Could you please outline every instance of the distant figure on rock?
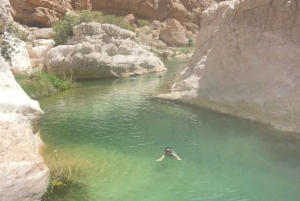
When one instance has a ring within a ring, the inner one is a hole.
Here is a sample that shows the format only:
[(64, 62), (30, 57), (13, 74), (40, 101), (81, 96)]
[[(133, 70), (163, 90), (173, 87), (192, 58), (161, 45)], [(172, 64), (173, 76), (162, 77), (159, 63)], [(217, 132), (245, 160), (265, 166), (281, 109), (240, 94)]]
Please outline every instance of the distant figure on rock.
[(170, 147), (166, 147), (165, 150), (165, 152), (163, 156), (156, 161), (161, 161), (166, 157), (172, 157), (172, 156), (176, 157), (177, 160), (181, 160), (181, 159), (178, 155), (173, 152), (172, 152)]

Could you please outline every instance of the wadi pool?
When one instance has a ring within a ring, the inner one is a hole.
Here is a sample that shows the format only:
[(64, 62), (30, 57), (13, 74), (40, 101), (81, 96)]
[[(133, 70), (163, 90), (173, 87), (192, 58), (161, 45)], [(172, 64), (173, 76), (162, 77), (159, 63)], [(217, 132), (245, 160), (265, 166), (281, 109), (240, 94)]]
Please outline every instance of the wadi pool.
[[(64, 92), (39, 100), (41, 107), (45, 113), (41, 121), (40, 130), (41, 138), (46, 143), (42, 153), (47, 162), (53, 153), (57, 154), (57, 161), (65, 166), (72, 168), (72, 178), (82, 186), (58, 193), (51, 200), (78, 201), (90, 200), (95, 201), (244, 201), (300, 201), (300, 140), (289, 134), (279, 132), (268, 126), (222, 114), (208, 110), (169, 101), (157, 99), (155, 95), (167, 92), (175, 78), (174, 73), (180, 73), (186, 65), (186, 59), (174, 59), (164, 62), (169, 71), (162, 73), (143, 75), (134, 80), (130, 78), (124, 78), (82, 82), (82, 87)], [(160, 157), (167, 145), (183, 159), (179, 162), (174, 158), (167, 158), (160, 162), (155, 161)]]

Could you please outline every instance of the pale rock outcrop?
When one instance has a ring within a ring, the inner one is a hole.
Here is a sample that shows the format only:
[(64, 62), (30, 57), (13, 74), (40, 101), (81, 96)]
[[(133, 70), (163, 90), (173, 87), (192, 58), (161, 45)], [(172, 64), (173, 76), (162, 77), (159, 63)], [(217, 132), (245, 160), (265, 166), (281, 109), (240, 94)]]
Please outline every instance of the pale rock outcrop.
[(26, 48), (26, 42), (23, 41), (17, 38), (13, 35), (8, 33), (5, 33), (5, 41), (10, 45), (12, 49), (10, 54), (11, 60), (11, 69), (14, 73), (27, 74), (31, 74), (32, 72), (32, 68), (29, 54)]
[(2, 43), (3, 39), (3, 35), (5, 32), (7, 28), (7, 23), (9, 18), (10, 12), (9, 13), (10, 9), (10, 5), (8, 0), (0, 0), (0, 46)]
[[(42, 157), (39, 155), (38, 150), (42, 143), (39, 137), (38, 128), (38, 123), (43, 112), (40, 108), (38, 102), (31, 100), (18, 84), (17, 84), (9, 66), (0, 55), (0, 130), (0, 200), (6, 201), (33, 201), (40, 200), (43, 195), (46, 191), (49, 181), (49, 170), (45, 164)], [(5, 0), (0, 0), (0, 46), (2, 42), (1, 35), (6, 29), (6, 23), (8, 18), (9, 8), (9, 2)]]
[(174, 19), (170, 19), (166, 21), (166, 24), (164, 28), (160, 31), (159, 35), (159, 39), (160, 39), (168, 45), (168, 46), (183, 47), (188, 45), (188, 40), (185, 34), (185, 30), (186, 31), (182, 25), (181, 26), (180, 22)]
[(27, 45), (27, 49), (30, 56), (30, 60), (33, 72), (34, 71), (42, 70), (46, 63), (45, 64), (46, 59), (46, 55), (49, 50), (54, 47), (55, 42), (53, 40), (49, 39), (41, 39), (37, 40), (34, 40), (30, 46)]
[(42, 143), (39, 137), (38, 128), (38, 123), (43, 113), (39, 106), (38, 102), (31, 100), (18, 84), (16, 82), (8, 66), (4, 61), (2, 57), (0, 57), (0, 98), (0, 134), (1, 138), (0, 145), (0, 200), (4, 200), (17, 201), (21, 200), (28, 201), (39, 200), (46, 191), (49, 179), (49, 170), (45, 164), (42, 157), (39, 155), (38, 150)]
[(16, 73), (26, 74), (30, 74), (32, 73), (32, 69), (30, 59), (30, 57), (26, 47), (26, 42), (22, 41), (19, 39), (11, 35), (9, 38), (11, 39), (10, 42), (10, 44), (14, 47), (14, 51), (12, 51), (11, 56), (11, 70)]
[(60, 76), (68, 75), (79, 79), (102, 78), (106, 78), (128, 76), (136, 73), (141, 74), (145, 73), (162, 71), (166, 70), (161, 60), (157, 58), (154, 54), (144, 49), (132, 40), (136, 37), (134, 33), (120, 28), (113, 25), (96, 23), (92, 23), (84, 23), (73, 28), (73, 38), (68, 43), (69, 45), (58, 46), (53, 48), (47, 53), (46, 62), (48, 72)]
[(54, 34), (54, 32), (52, 28), (42, 28), (40, 29), (34, 30), (32, 34), (35, 36), (35, 39), (49, 39), (53, 38)]
[(299, 100), (300, 94), (300, 71), (299, 67), (300, 59), (300, 12), (298, 0), (235, 0), (223, 2), (208, 9), (202, 14), (201, 29), (197, 37), (196, 49), (186, 69), (173, 85), (171, 94), (161, 95), (160, 97), (180, 100), (226, 113), (270, 124), (281, 130), (287, 131), (300, 132), (300, 104)]

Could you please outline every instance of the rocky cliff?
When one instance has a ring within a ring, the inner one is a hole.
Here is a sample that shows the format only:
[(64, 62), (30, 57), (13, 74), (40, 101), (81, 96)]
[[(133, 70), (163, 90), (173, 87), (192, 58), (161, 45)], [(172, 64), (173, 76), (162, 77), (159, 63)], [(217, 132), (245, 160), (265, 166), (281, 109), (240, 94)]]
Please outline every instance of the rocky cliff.
[(102, 1), (94, 0), (90, 0), (93, 10), (100, 10), (108, 13), (127, 14), (131, 13), (136, 16), (152, 20), (164, 21), (168, 19), (175, 19), (178, 21), (188, 29), (192, 29), (195, 24), (196, 26), (200, 25), (201, 14), (206, 8), (215, 2), (212, 0), (146, 0), (142, 1), (138, 0), (106, 0)]
[(170, 18), (179, 21), (186, 29), (186, 30), (194, 32), (198, 30), (200, 24), (201, 12), (214, 3), (216, 2), (212, 0), (142, 0), (144, 1), (136, 0), (61, 0), (63, 1), (55, 0), (51, 1), (37, 0), (10, 0), (13, 10), (12, 14), (13, 14), (15, 20), (19, 22), (30, 26), (49, 27), (52, 22), (56, 21), (73, 9), (76, 10), (91, 10), (104, 11), (105, 13), (123, 15), (132, 14), (137, 17), (147, 19), (151, 21), (153, 20), (164, 21)]
[[(31, 100), (16, 82), (8, 64), (4, 60), (1, 55), (0, 57), (0, 129), (0, 138), (1, 136), (0, 147), (0, 200), (19, 201), (28, 201), (39, 200), (45, 192), (48, 185), (49, 177), (49, 170), (45, 164), (42, 157), (39, 155), (38, 150), (42, 143), (39, 137), (38, 128), (37, 126), (40, 118), (43, 113), (39, 106), (38, 102)], [(0, 0), (0, 47), (2, 43), (2, 39), (1, 35), (5, 32), (10, 8), (8, 0)]]
[(300, 104), (299, 100), (300, 94), (300, 71), (299, 67), (300, 59), (300, 17), (299, 0), (233, 0), (219, 3), (202, 13), (201, 29), (197, 37), (196, 49), (186, 69), (173, 85), (171, 94), (161, 95), (160, 97), (180, 100), (226, 113), (270, 124), (281, 130), (287, 131), (300, 132)]

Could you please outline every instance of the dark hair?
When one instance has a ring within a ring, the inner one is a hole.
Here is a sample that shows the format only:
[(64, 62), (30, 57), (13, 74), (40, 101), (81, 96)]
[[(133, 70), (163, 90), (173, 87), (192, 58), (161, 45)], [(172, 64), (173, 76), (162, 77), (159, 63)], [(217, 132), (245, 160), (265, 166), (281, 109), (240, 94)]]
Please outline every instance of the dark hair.
[(171, 148), (170, 147), (167, 147), (166, 146), (165, 151), (170, 150), (171, 152)]

